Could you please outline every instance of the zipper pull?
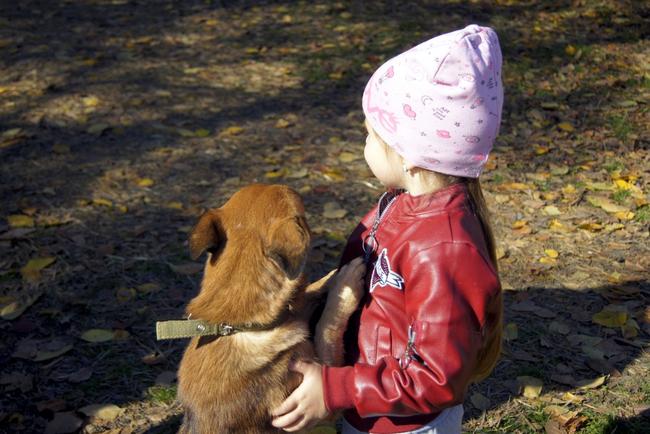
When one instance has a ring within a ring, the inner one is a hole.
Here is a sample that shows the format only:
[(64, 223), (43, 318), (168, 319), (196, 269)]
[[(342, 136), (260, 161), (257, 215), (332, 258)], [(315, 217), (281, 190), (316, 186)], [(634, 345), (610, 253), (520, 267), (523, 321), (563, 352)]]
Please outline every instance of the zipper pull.
[(410, 363), (413, 359), (414, 345), (416, 337), (416, 334), (412, 323), (408, 329), (408, 339), (406, 347), (403, 355), (399, 360), (399, 364), (400, 368), (404, 370), (408, 367)]

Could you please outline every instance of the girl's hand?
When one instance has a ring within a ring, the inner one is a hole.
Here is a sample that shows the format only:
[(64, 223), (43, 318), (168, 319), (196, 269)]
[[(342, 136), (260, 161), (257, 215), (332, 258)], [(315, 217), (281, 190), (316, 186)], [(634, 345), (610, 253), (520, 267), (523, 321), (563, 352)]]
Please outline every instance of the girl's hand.
[(290, 370), (303, 374), (303, 381), (282, 404), (271, 412), (273, 426), (289, 432), (294, 432), (310, 426), (318, 421), (327, 417), (329, 413), (325, 405), (324, 399), (322, 378), (321, 365), (313, 362), (298, 361), (290, 365)]
[(352, 295), (354, 299), (359, 300), (362, 298), (364, 291), (364, 280), (366, 272), (366, 267), (362, 257), (357, 257), (342, 267), (336, 275), (332, 278), (332, 282), (330, 292), (333, 292), (345, 295), (346, 291)]

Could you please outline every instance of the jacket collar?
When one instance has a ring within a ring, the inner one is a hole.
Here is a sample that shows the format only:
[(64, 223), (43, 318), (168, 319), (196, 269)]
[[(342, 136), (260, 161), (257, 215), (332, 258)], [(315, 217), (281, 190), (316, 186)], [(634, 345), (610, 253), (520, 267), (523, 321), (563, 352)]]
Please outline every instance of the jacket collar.
[(453, 209), (464, 207), (471, 207), (468, 197), (468, 192), (466, 184), (462, 183), (458, 183), (443, 188), (431, 193), (414, 196), (406, 192), (402, 193), (398, 198), (398, 212), (400, 217), (430, 215), (449, 211)]

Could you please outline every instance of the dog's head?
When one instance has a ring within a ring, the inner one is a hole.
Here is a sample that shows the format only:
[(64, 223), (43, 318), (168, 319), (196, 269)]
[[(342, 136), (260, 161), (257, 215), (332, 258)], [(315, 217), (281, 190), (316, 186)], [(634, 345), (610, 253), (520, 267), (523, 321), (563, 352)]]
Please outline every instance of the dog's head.
[(190, 304), (187, 310), (208, 321), (215, 315), (219, 321), (246, 321), (265, 322), (273, 318), (294, 295), (297, 281), (301, 279), (310, 242), (310, 234), (305, 217), (303, 204), (298, 194), (287, 186), (255, 184), (244, 188), (233, 195), (221, 208), (209, 210), (202, 215), (190, 235), (190, 252), (193, 259), (200, 257), (204, 252), (208, 252), (200, 294)]

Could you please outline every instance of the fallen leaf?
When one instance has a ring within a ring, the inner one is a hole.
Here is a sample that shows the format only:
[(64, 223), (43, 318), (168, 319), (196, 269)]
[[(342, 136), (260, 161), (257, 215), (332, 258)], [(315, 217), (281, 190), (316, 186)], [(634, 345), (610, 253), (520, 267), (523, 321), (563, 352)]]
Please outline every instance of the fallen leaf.
[(241, 127), (239, 126), (230, 126), (220, 132), (220, 135), (231, 136), (235, 136), (240, 134), (245, 130)]
[(276, 128), (280, 128), (281, 129), (286, 128), (292, 125), (292, 123), (285, 119), (281, 119), (283, 118), (279, 119), (278, 120), (275, 125)]
[(93, 404), (82, 407), (78, 411), (87, 416), (99, 419), (106, 421), (113, 421), (122, 414), (124, 410), (118, 406), (113, 404)]
[(93, 372), (91, 368), (89, 367), (82, 367), (82, 368), (76, 371), (67, 377), (67, 380), (71, 382), (72, 383), (80, 383), (85, 381), (91, 378)]
[(63, 412), (59, 413), (55, 413), (53, 418), (47, 425), (45, 429), (45, 434), (60, 434), (71, 433), (76, 431), (82, 426), (83, 422), (81, 419), (76, 416), (74, 412)]
[(605, 382), (606, 378), (606, 376), (602, 376), (592, 380), (585, 380), (577, 381), (575, 385), (578, 389), (583, 390), (585, 390), (597, 388), (601, 386)]
[(156, 385), (169, 386), (175, 384), (177, 381), (177, 373), (174, 371), (163, 371), (156, 377), (155, 382)]
[(614, 203), (609, 199), (603, 196), (599, 196), (587, 195), (587, 201), (593, 206), (598, 207), (609, 213), (629, 212), (628, 208), (618, 205)]
[(323, 217), (330, 219), (336, 219), (343, 218), (347, 214), (347, 210), (341, 208), (339, 203), (335, 202), (327, 202), (324, 206)]
[(527, 398), (537, 398), (541, 393), (543, 387), (543, 383), (540, 379), (530, 376), (520, 376), (516, 378), (520, 387), (523, 392), (523, 396)]
[(194, 135), (201, 138), (207, 137), (211, 134), (210, 130), (202, 128), (195, 130)]
[(563, 335), (567, 335), (570, 331), (570, 327), (567, 324), (556, 321), (552, 321), (549, 325), (549, 329), (551, 332), (558, 333)]
[(544, 212), (546, 215), (553, 216), (557, 216), (562, 214), (562, 213), (556, 206), (550, 205), (545, 207), (544, 208)]
[(25, 312), (43, 293), (39, 291), (39, 292), (32, 294), (23, 296), (17, 300), (12, 301), (4, 306), (0, 310), (0, 317), (4, 320), (12, 320), (17, 318)]
[(73, 349), (73, 345), (69, 344), (57, 349), (49, 350), (46, 349), (38, 350), (35, 357), (32, 360), (37, 362), (50, 360), (58, 357), (64, 354)]
[(507, 341), (511, 341), (517, 339), (518, 335), (518, 327), (516, 323), (509, 323), (504, 327), (503, 332), (503, 338)]
[(599, 312), (592, 316), (592, 321), (597, 324), (604, 326), (604, 327), (615, 328), (621, 327), (625, 325), (628, 319), (628, 315), (627, 310), (624, 306), (613, 305), (609, 305), (604, 308)]
[(9, 226), (13, 228), (29, 228), (34, 227), (34, 220), (32, 217), (25, 215), (9, 215), (7, 219)]
[(106, 199), (98, 198), (93, 198), (92, 200), (92, 204), (96, 206), (100, 206), (111, 207), (113, 206), (113, 203), (110, 201)]
[(567, 132), (572, 132), (576, 129), (574, 127), (571, 123), (567, 122), (562, 122), (557, 125), (557, 127), (561, 130)]
[(149, 187), (153, 185), (154, 184), (154, 180), (150, 178), (141, 178), (137, 180), (137, 185), (141, 187)]
[(339, 155), (339, 160), (344, 163), (348, 163), (354, 161), (355, 161), (361, 158), (361, 156), (355, 153), (345, 151), (340, 154)]
[(297, 179), (306, 177), (309, 173), (308, 169), (306, 168), (300, 168), (300, 169), (293, 171), (288, 171), (290, 172), (286, 175), (288, 178)]
[(170, 268), (175, 272), (179, 274), (186, 275), (191, 275), (196, 274), (202, 271), (204, 267), (204, 264), (191, 262), (189, 263), (185, 263), (174, 265), (176, 264), (170, 264)]
[(130, 301), (136, 297), (137, 293), (135, 289), (133, 288), (132, 288), (121, 287), (116, 290), (116, 298), (119, 303), (124, 303)]
[(556, 258), (560, 255), (559, 254), (556, 250), (552, 249), (545, 249), (544, 251), (547, 256), (551, 258)]
[(139, 285), (135, 288), (140, 292), (146, 294), (158, 291), (160, 290), (160, 285), (156, 283), (152, 282), (148, 283), (147, 283)]
[(80, 337), (83, 341), (94, 343), (105, 342), (113, 340), (115, 334), (113, 330), (103, 329), (89, 329), (81, 334)]
[(47, 267), (56, 261), (56, 257), (43, 257), (39, 258), (33, 258), (29, 260), (27, 264), (20, 269), (21, 274), (26, 281), (31, 282), (35, 282), (39, 280), (41, 275), (40, 274), (41, 270)]
[(479, 392), (475, 392), (470, 396), (470, 400), (473, 406), (479, 410), (486, 411), (490, 408), (491, 403), (489, 399), (485, 396)]
[(282, 168), (277, 170), (271, 171), (265, 173), (265, 177), (269, 179), (273, 179), (283, 177), (287, 175), (288, 173), (288, 169), (286, 168)]
[(89, 126), (86, 131), (87, 133), (96, 135), (100, 135), (111, 126), (105, 123), (96, 123)]
[(3, 391), (8, 391), (19, 390), (23, 393), (27, 393), (33, 389), (33, 376), (19, 372), (12, 372), (4, 374), (0, 377), (0, 385), (7, 386)]

